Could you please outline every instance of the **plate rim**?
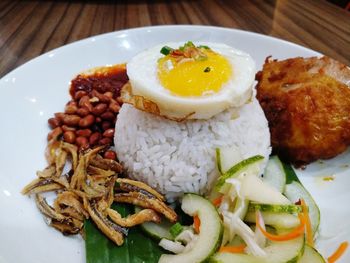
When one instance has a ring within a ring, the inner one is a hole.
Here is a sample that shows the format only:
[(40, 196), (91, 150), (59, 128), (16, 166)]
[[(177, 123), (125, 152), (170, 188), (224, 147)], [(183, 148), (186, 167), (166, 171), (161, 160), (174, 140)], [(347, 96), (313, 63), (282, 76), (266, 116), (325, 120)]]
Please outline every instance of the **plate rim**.
[(283, 39), (273, 36), (267, 35), (260, 33), (249, 31), (241, 29), (217, 26), (205, 25), (179, 24), (170, 24), (168, 25), (158, 25), (134, 27), (98, 34), (74, 41), (55, 48), (37, 56), (27, 61), (13, 69), (0, 78), (0, 89), (2, 83), (8, 78), (12, 75), (16, 73), (29, 65), (36, 62), (51, 53), (58, 52), (64, 48), (68, 48), (72, 46), (81, 44), (81, 43), (90, 41), (97, 38), (101, 39), (110, 37), (114, 34), (118, 33), (119, 34), (128, 33), (131, 31), (142, 31), (155, 29), (158, 30), (167, 29), (165, 28), (173, 29), (182, 30), (187, 28), (201, 30), (199, 29), (213, 30), (228, 31), (232, 32), (233, 31), (237, 33), (242, 33), (254, 36), (260, 38), (266, 38), (270, 40), (279, 41), (297, 48), (302, 48), (315, 53), (315, 56), (322, 56), (323, 54), (317, 51), (299, 44)]

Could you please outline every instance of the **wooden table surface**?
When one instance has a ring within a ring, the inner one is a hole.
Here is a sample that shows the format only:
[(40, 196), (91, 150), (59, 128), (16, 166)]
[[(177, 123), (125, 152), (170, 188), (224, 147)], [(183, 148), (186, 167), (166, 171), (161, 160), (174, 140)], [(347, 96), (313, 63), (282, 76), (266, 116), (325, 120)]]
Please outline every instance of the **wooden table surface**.
[(181, 0), (135, 1), (42, 1), (0, 0), (0, 77), (29, 60), (41, 54), (68, 43), (91, 36), (122, 29), (144, 26), (170, 24), (195, 24), (210, 25), (241, 29), (278, 37), (310, 48), (332, 57), (350, 65), (350, 12), (325, 1), (317, 0), (300, 1), (274, 0), (265, 1), (255, 0)]

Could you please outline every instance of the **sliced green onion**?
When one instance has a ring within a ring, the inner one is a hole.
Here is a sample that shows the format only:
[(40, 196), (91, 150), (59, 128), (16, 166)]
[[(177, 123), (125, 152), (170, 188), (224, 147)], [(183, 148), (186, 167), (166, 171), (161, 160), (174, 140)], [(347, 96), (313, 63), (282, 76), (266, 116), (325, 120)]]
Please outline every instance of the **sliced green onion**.
[(206, 67), (204, 70), (205, 74), (206, 73), (211, 71), (211, 68), (210, 67)]
[(175, 223), (177, 224), (172, 225), (169, 230), (170, 234), (175, 238), (176, 237), (183, 231), (183, 226), (179, 223)]
[(195, 47), (195, 46), (192, 41), (189, 41), (185, 43), (184, 47)]
[(200, 45), (196, 47), (199, 47), (197, 48), (210, 49), (208, 46), (204, 45)]
[(166, 55), (170, 54), (170, 53), (173, 49), (172, 48), (168, 46), (164, 46), (160, 51), (161, 54)]
[(192, 41), (187, 41), (184, 45), (179, 47), (180, 52), (181, 51), (184, 51), (186, 48), (191, 47), (195, 47), (195, 46)]

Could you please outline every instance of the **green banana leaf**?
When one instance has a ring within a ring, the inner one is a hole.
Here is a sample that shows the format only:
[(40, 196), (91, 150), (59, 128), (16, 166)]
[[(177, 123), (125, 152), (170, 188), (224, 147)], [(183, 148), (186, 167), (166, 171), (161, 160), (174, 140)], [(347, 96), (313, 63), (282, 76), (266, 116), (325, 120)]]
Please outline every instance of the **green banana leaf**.
[[(85, 224), (85, 237), (86, 263), (151, 263), (158, 262), (161, 255), (166, 252), (159, 247), (156, 242), (155, 242), (144, 234), (138, 227), (130, 228), (128, 235), (125, 239), (123, 245), (119, 247), (102, 234), (91, 220), (86, 220)], [(124, 217), (131, 213), (135, 210), (132, 206), (124, 204), (115, 204), (111, 207), (116, 210)]]

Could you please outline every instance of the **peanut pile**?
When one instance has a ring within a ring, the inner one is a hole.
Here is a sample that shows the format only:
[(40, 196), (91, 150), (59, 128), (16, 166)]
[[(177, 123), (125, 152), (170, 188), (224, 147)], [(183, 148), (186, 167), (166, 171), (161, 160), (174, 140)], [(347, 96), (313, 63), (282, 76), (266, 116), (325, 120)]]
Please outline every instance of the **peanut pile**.
[[(53, 117), (47, 121), (52, 130), (48, 135), (49, 142), (53, 138), (61, 137), (63, 141), (71, 144), (75, 144), (80, 150), (84, 150), (98, 146), (113, 146), (114, 129), (117, 116), (121, 106), (122, 102), (119, 97), (121, 87), (126, 83), (127, 79), (125, 69), (121, 65), (101, 68), (96, 73), (87, 75), (79, 75), (72, 81), (71, 92), (72, 99), (66, 105), (64, 111), (55, 113)], [(110, 149), (104, 152), (104, 158), (112, 159), (116, 159), (116, 153)]]

